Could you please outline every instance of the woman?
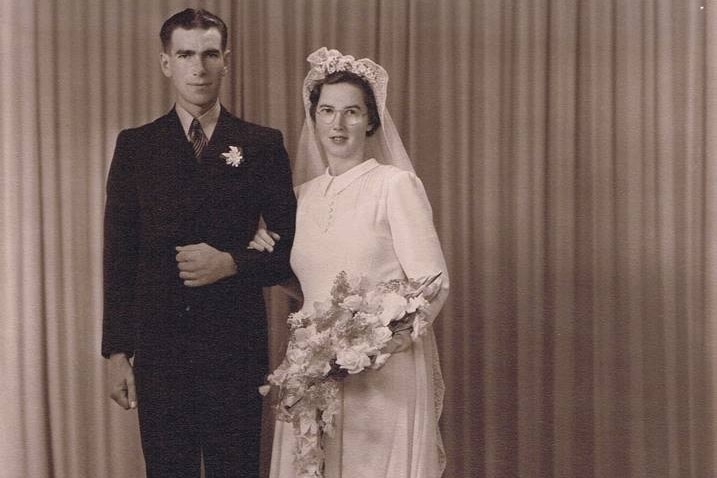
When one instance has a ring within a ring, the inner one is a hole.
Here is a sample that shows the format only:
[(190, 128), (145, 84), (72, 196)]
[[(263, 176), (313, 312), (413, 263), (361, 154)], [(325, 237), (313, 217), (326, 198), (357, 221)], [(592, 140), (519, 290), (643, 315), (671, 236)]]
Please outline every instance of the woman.
[[(311, 313), (315, 302), (327, 300), (336, 276), (341, 270), (355, 276), (366, 276), (374, 282), (430, 276), (440, 272), (440, 291), (429, 307), (430, 320), (434, 319), (446, 298), (448, 287), (448, 274), (432, 219), (431, 208), (421, 182), (417, 177), (385, 106), (388, 76), (383, 68), (368, 59), (359, 60), (322, 47), (307, 58), (312, 67), (303, 84), (303, 95), (306, 117), (299, 148), (295, 178), (298, 204), (296, 234), (291, 256), (291, 263), (304, 295), (303, 311)], [(433, 331), (428, 332), (412, 342), (409, 334), (396, 334), (385, 350), (394, 354), (380, 370), (368, 370), (344, 379), (340, 396), (340, 410), (334, 435), (325, 437), (325, 477), (334, 478), (434, 478), (442, 475), (445, 460), (437, 422), (441, 411), (443, 387)], [(271, 478), (286, 478), (296, 476), (293, 466), (294, 438), (291, 424), (277, 420), (273, 447)], [(250, 247), (271, 251), (274, 241), (268, 232), (260, 231)]]

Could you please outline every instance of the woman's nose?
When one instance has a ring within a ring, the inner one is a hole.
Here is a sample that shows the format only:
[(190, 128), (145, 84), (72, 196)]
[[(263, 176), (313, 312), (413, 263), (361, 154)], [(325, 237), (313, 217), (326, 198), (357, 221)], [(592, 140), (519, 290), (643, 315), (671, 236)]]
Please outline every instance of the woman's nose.
[(336, 128), (336, 127), (343, 128), (345, 125), (345, 120), (343, 111), (336, 111), (332, 122), (332, 126)]

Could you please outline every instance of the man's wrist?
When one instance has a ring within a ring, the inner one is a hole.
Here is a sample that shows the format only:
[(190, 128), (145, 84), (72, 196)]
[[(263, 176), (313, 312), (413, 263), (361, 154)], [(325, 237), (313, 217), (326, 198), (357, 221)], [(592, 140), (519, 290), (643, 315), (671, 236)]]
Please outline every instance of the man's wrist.
[(125, 352), (116, 352), (111, 354), (110, 354), (109, 358), (110, 362), (115, 363), (119, 361), (129, 361), (129, 355)]
[(225, 252), (226, 258), (227, 256), (226, 263), (226, 273), (227, 271), (226, 277), (230, 277), (237, 274), (238, 270), (236, 261), (233, 255), (229, 252)]

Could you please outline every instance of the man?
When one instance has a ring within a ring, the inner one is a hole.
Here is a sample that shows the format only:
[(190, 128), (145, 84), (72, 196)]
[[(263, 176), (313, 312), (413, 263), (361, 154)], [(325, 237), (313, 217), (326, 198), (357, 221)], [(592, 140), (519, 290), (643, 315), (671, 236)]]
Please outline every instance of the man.
[[(119, 133), (107, 184), (104, 261), (105, 289), (102, 354), (110, 359), (113, 381), (112, 398), (125, 409), (137, 408), (148, 477), (198, 477), (202, 457), (208, 477), (250, 477), (258, 475), (261, 398), (257, 391), (267, 370), (267, 330), (262, 288), (291, 276), (288, 260), (294, 233), (295, 207), (288, 160), (280, 132), (242, 121), (225, 110), (217, 101), (221, 83), (228, 70), (227, 30), (223, 20), (206, 11), (187, 9), (169, 18), (161, 28), (162, 51), (160, 57), (162, 73), (170, 79), (176, 96), (175, 109), (151, 123)], [(260, 216), (282, 238), (272, 255), (246, 249), (254, 234)]]

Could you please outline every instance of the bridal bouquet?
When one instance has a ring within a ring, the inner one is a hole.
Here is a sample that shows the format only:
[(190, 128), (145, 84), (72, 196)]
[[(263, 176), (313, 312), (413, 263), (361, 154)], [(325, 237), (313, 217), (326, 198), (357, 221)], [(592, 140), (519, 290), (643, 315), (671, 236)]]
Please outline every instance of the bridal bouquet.
[(371, 286), (365, 277), (350, 277), (342, 271), (335, 279), (330, 298), (326, 302), (314, 303), (314, 314), (299, 312), (289, 315), (289, 340), (285, 357), (281, 364), (268, 378), (269, 385), (262, 386), (260, 390), (265, 396), (273, 385), (279, 390), (278, 419), (292, 423), (296, 439), (295, 460), (298, 476), (302, 478), (322, 477), (324, 456), (321, 441), (324, 432), (332, 436), (338, 401), (339, 382), (348, 375), (357, 374), (367, 369), (380, 369), (392, 354), (381, 352), (396, 333), (409, 330), (414, 340), (423, 334), (429, 324), (425, 309), (438, 290), (438, 274), (417, 280), (395, 280)]

